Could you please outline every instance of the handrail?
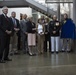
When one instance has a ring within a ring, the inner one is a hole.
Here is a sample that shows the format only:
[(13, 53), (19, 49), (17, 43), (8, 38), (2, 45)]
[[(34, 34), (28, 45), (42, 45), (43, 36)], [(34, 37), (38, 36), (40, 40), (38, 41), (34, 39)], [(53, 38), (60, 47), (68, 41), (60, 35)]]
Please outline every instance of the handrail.
[(47, 6), (43, 5), (42, 4), (37, 2), (38, 1), (32, 0), (24, 0), (27, 2), (43, 10), (47, 12), (47, 8), (49, 11), (48, 13), (52, 14), (56, 14), (57, 16), (57, 12), (52, 9), (48, 8)]

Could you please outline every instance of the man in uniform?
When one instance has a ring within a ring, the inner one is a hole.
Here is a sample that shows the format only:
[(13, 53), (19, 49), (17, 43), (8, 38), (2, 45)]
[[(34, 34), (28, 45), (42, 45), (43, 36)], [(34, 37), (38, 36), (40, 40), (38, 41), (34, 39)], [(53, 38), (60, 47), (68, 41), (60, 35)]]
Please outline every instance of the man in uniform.
[(53, 19), (54, 20), (50, 21), (49, 26), (49, 30), (51, 38), (51, 52), (54, 53), (56, 51), (57, 54), (59, 51), (59, 44), (60, 32), (60, 27), (61, 29), (60, 23), (57, 19), (57, 16), (55, 15), (54, 14)]

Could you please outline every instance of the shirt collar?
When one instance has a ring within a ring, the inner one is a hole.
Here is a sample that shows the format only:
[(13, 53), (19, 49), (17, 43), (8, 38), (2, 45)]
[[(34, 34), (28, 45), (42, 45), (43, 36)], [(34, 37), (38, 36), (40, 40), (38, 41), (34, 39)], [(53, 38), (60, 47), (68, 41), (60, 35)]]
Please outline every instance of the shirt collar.
[(26, 19), (24, 19), (22, 20), (26, 21)]
[(3, 14), (5, 17), (8, 16), (3, 13)]

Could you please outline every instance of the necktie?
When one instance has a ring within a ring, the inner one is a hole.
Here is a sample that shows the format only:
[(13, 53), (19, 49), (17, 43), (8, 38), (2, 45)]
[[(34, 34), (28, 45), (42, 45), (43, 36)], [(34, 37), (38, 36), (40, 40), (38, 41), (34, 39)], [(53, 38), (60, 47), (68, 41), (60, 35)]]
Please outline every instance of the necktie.
[(9, 20), (7, 16), (6, 15), (5, 17), (8, 22)]
[(13, 17), (13, 21), (14, 27), (17, 27), (16, 22), (16, 21)]

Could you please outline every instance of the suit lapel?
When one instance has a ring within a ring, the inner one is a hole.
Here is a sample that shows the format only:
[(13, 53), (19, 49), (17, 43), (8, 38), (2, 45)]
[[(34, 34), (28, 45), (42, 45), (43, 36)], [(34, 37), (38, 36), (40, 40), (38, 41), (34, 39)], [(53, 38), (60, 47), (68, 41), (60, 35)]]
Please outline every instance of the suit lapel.
[(23, 25), (25, 26), (26, 25), (26, 21), (23, 20)]
[(3, 15), (6, 20), (9, 21), (9, 18), (8, 17)]

